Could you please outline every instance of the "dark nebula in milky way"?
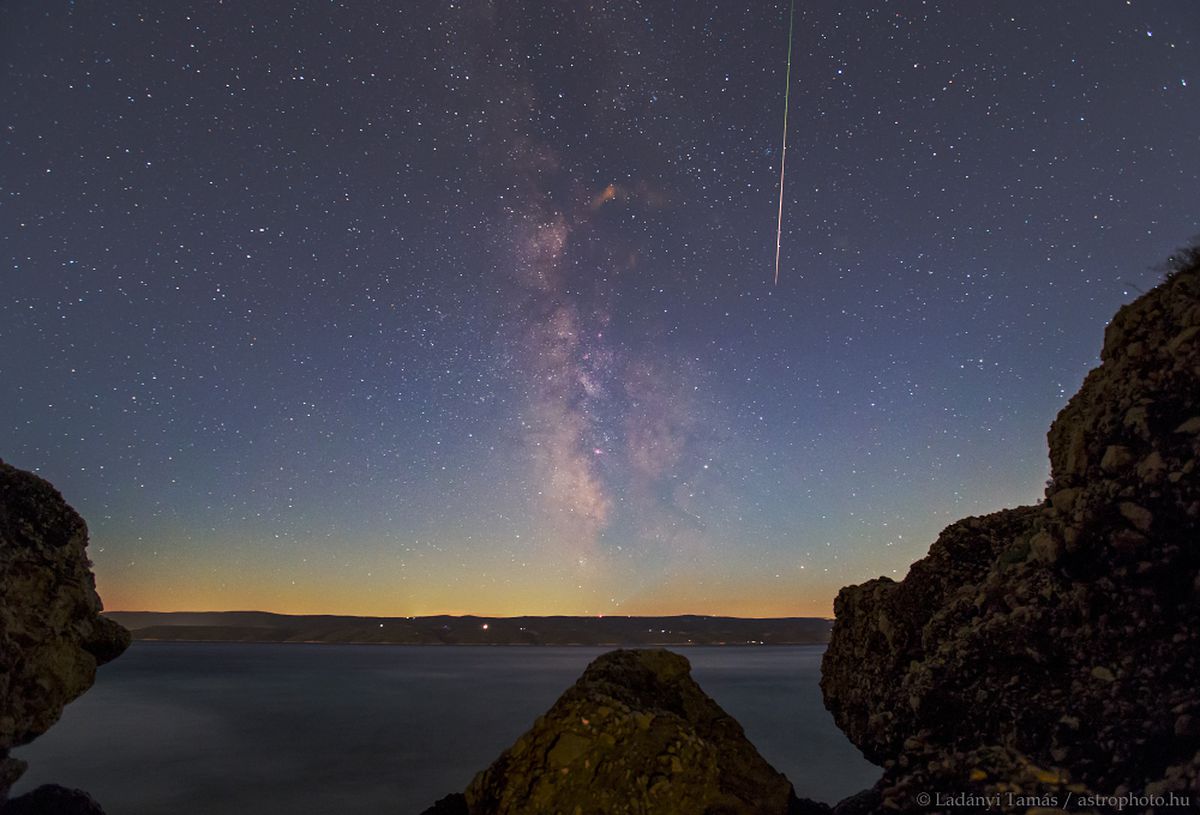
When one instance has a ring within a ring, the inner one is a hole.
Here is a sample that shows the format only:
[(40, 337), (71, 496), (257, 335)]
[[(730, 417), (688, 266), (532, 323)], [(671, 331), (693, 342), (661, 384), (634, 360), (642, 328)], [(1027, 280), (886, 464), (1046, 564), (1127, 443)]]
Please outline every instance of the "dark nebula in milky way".
[(1104, 323), (1119, 305), (1158, 280), (1154, 265), (1200, 230), (1196, 207), (1200, 8), (1194, 2), (1007, 4), (807, 2), (796, 7), (779, 286), (773, 285), (789, 6), (675, 2), (543, 3), (49, 3), (19, 0), (0, 7), (1, 136), (0, 456), (46, 475), (88, 519), (99, 586), (110, 608), (259, 608), (291, 612), (826, 615), (838, 586), (904, 570), (950, 520), (1038, 499), (1047, 473), (1045, 427), (1097, 358)]

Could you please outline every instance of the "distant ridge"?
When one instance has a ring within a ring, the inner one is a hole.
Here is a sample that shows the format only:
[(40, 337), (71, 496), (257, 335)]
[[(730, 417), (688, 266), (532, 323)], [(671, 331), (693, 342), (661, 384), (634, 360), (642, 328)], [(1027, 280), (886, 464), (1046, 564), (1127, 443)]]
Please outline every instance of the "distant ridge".
[(132, 631), (134, 640), (225, 642), (519, 645), (777, 645), (826, 644), (833, 621), (821, 618), (744, 618), (691, 615), (656, 617), (605, 616), (601, 617), (562, 616), (488, 617), (481, 616), (367, 617), (328, 615), (289, 615), (255, 611), (206, 612), (113, 612), (104, 614)]

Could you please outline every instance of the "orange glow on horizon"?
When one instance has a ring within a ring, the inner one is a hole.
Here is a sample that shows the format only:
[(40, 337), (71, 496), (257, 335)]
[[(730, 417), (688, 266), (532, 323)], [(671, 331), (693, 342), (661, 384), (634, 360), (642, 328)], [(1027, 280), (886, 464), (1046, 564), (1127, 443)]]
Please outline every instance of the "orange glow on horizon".
[(812, 591), (806, 599), (763, 591), (741, 590), (700, 599), (667, 592), (652, 597), (635, 599), (597, 612), (596, 607), (548, 591), (503, 597), (488, 593), (478, 594), (470, 600), (429, 591), (419, 598), (369, 597), (354, 591), (299, 593), (261, 584), (254, 586), (227, 586), (223, 588), (172, 586), (131, 586), (107, 580), (97, 586), (107, 611), (213, 611), (250, 610), (293, 615), (322, 614), (370, 617), (449, 616), (510, 617), (532, 616), (649, 617), (689, 615), (753, 618), (802, 617), (832, 618), (833, 586), (828, 593)]

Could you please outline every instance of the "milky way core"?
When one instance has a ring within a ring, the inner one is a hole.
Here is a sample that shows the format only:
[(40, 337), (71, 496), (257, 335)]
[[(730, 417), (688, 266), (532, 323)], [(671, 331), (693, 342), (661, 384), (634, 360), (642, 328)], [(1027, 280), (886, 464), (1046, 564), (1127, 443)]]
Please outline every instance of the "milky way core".
[[(838, 587), (880, 575), (898, 578), (950, 521), (1039, 499), (1047, 473), (1045, 429), (1096, 359), (1105, 323), (1119, 305), (1160, 278), (1152, 266), (1199, 231), (1200, 5), (1194, 2), (1009, 4), (806, 2), (794, 8), (794, 49), (780, 59), (786, 4), (446, 2), (376, 3), (53, 3), (21, 0), (0, 4), (0, 145), (0, 458), (48, 477), (89, 522), (98, 586), (110, 609), (225, 609), (357, 613), (829, 615)], [(776, 114), (784, 85), (786, 149), (794, 172), (787, 187)], [(778, 287), (766, 284), (773, 219)]]

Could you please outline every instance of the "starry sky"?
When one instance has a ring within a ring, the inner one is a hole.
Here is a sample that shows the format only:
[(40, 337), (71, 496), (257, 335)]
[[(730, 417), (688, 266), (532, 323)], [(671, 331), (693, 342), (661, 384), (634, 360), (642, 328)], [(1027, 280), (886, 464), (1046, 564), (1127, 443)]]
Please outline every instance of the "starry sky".
[(1200, 231), (1200, 4), (1191, 0), (950, 3), (805, 0), (796, 7), (780, 280), (772, 286), (788, 27), (787, 4), (700, 1), (171, 2), (9, 0), (0, 10), (0, 458), (48, 477), (89, 522), (98, 587), (109, 609), (235, 609), (394, 615), (443, 613), (830, 615), (837, 588), (882, 574), (898, 578), (951, 520), (1039, 499), (1047, 474), (1045, 430), (1097, 359), (1104, 326), (1116, 308), (1159, 280), (1158, 263)]

